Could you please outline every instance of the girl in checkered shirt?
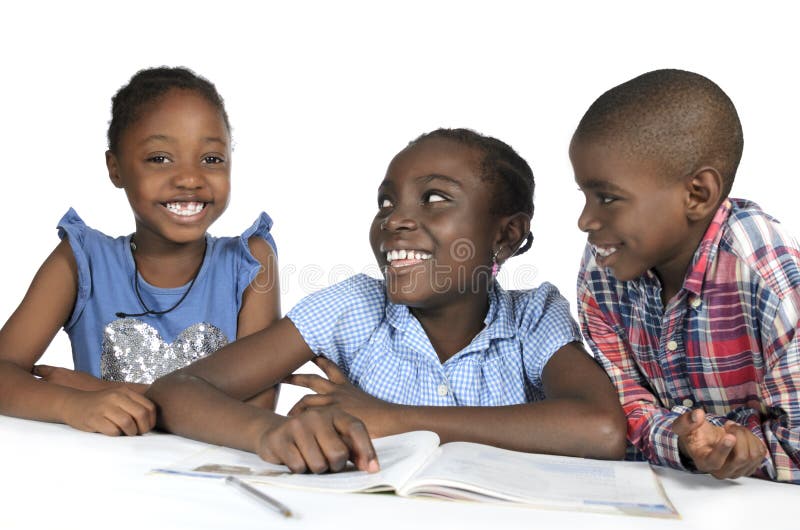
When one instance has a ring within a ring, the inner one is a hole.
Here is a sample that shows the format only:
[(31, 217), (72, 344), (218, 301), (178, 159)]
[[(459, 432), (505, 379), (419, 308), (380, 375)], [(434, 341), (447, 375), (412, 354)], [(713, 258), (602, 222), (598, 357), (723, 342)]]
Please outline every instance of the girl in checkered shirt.
[[(534, 177), (527, 163), (504, 142), (464, 129), (440, 129), (417, 138), (393, 158), (378, 189), (376, 214), (370, 229), (370, 242), (384, 276), (381, 280), (359, 274), (307, 297), (274, 326), (227, 347), (193, 365), (155, 383), (148, 393), (161, 409), (160, 424), (173, 432), (258, 453), (265, 460), (285, 464), (296, 472), (340, 470), (350, 458), (360, 469), (379, 469), (370, 438), (414, 430), (435, 430), (443, 442), (457, 440), (477, 442), (516, 450), (601, 458), (620, 458), (624, 455), (625, 422), (611, 383), (582, 347), (580, 333), (565, 299), (548, 283), (523, 291), (505, 291), (494, 278), (505, 260), (530, 248)], [(298, 402), (287, 418), (243, 405), (240, 400), (269, 388), (312, 358), (328, 377), (294, 374), (288, 381), (317, 391)]]

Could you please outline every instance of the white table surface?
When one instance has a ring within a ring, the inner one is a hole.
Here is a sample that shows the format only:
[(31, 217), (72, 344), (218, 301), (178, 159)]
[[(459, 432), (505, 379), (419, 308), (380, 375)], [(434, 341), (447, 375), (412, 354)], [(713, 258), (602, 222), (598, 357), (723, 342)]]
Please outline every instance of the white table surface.
[(657, 472), (671, 501), (683, 517), (678, 520), (547, 510), (522, 507), (420, 499), (403, 499), (390, 494), (341, 494), (312, 492), (264, 486), (265, 490), (289, 506), (299, 516), (286, 520), (220, 481), (148, 474), (149, 469), (172, 464), (207, 445), (168, 434), (152, 433), (143, 436), (114, 438), (79, 432), (66, 426), (0, 416), (0, 458), (3, 473), (0, 482), (0, 528), (74, 528), (79, 529), (160, 528), (189, 529), (214, 528), (371, 529), (405, 528), (469, 529), (526, 528), (570, 530), (574, 528), (610, 529), (696, 529), (711, 530), (800, 528), (800, 487), (751, 479), (726, 481), (659, 468)]

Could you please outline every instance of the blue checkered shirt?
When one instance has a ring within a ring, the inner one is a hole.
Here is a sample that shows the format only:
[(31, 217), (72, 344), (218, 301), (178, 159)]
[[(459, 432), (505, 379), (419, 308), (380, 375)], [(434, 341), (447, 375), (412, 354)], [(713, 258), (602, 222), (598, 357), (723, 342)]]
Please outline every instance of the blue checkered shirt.
[(498, 406), (518, 404), (544, 399), (541, 376), (545, 365), (554, 353), (569, 342), (581, 342), (580, 330), (570, 314), (568, 303), (553, 285), (546, 282), (534, 290), (505, 291), (496, 282), (490, 293), (490, 304), (483, 329), (465, 348), (443, 363), (439, 359), (424, 330), (406, 306), (394, 304), (387, 300), (384, 282), (362, 274), (355, 276), (306, 297), (287, 314), (313, 352), (335, 362), (356, 386), (368, 393), (388, 402), (416, 406)]

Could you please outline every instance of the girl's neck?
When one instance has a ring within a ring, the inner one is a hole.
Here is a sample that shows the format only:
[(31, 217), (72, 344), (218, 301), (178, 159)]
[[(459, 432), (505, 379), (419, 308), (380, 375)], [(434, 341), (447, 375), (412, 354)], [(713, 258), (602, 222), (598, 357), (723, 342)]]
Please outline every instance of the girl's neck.
[(171, 288), (183, 286), (190, 282), (196, 275), (202, 265), (206, 244), (205, 237), (199, 240), (185, 243), (176, 243), (167, 241), (162, 238), (149, 237), (145, 232), (138, 230), (131, 238), (131, 246), (132, 254), (142, 278), (151, 285), (162, 288)]
[(470, 343), (484, 327), (484, 322), (489, 306), (489, 299), (487, 291), (480, 293), (464, 293), (456, 295), (454, 299), (443, 305), (432, 308), (410, 308), (411, 313), (417, 318), (428, 337), (442, 364)]

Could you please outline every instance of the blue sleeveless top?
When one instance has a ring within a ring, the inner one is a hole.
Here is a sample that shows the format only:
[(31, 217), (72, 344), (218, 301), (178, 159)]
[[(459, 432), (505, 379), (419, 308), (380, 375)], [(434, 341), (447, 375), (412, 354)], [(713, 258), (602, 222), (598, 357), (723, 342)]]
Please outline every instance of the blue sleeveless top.
[[(78, 290), (72, 314), (64, 328), (70, 338), (75, 369), (106, 380), (149, 384), (159, 377), (191, 363), (236, 339), (238, 317), (244, 291), (258, 273), (261, 264), (249, 251), (248, 238), (254, 235), (264, 238), (275, 250), (275, 244), (270, 234), (272, 219), (264, 212), (241, 236), (217, 238), (206, 234), (206, 254), (191, 291), (178, 307), (166, 314), (118, 318), (115, 313), (140, 313), (145, 311), (136, 295), (134, 283), (135, 266), (130, 247), (131, 235), (113, 238), (87, 226), (71, 207), (58, 224), (60, 239), (67, 237), (77, 262), (78, 274)], [(171, 308), (189, 288), (189, 284), (175, 288), (161, 288), (150, 285), (139, 275), (139, 291), (145, 304), (154, 312)]]

